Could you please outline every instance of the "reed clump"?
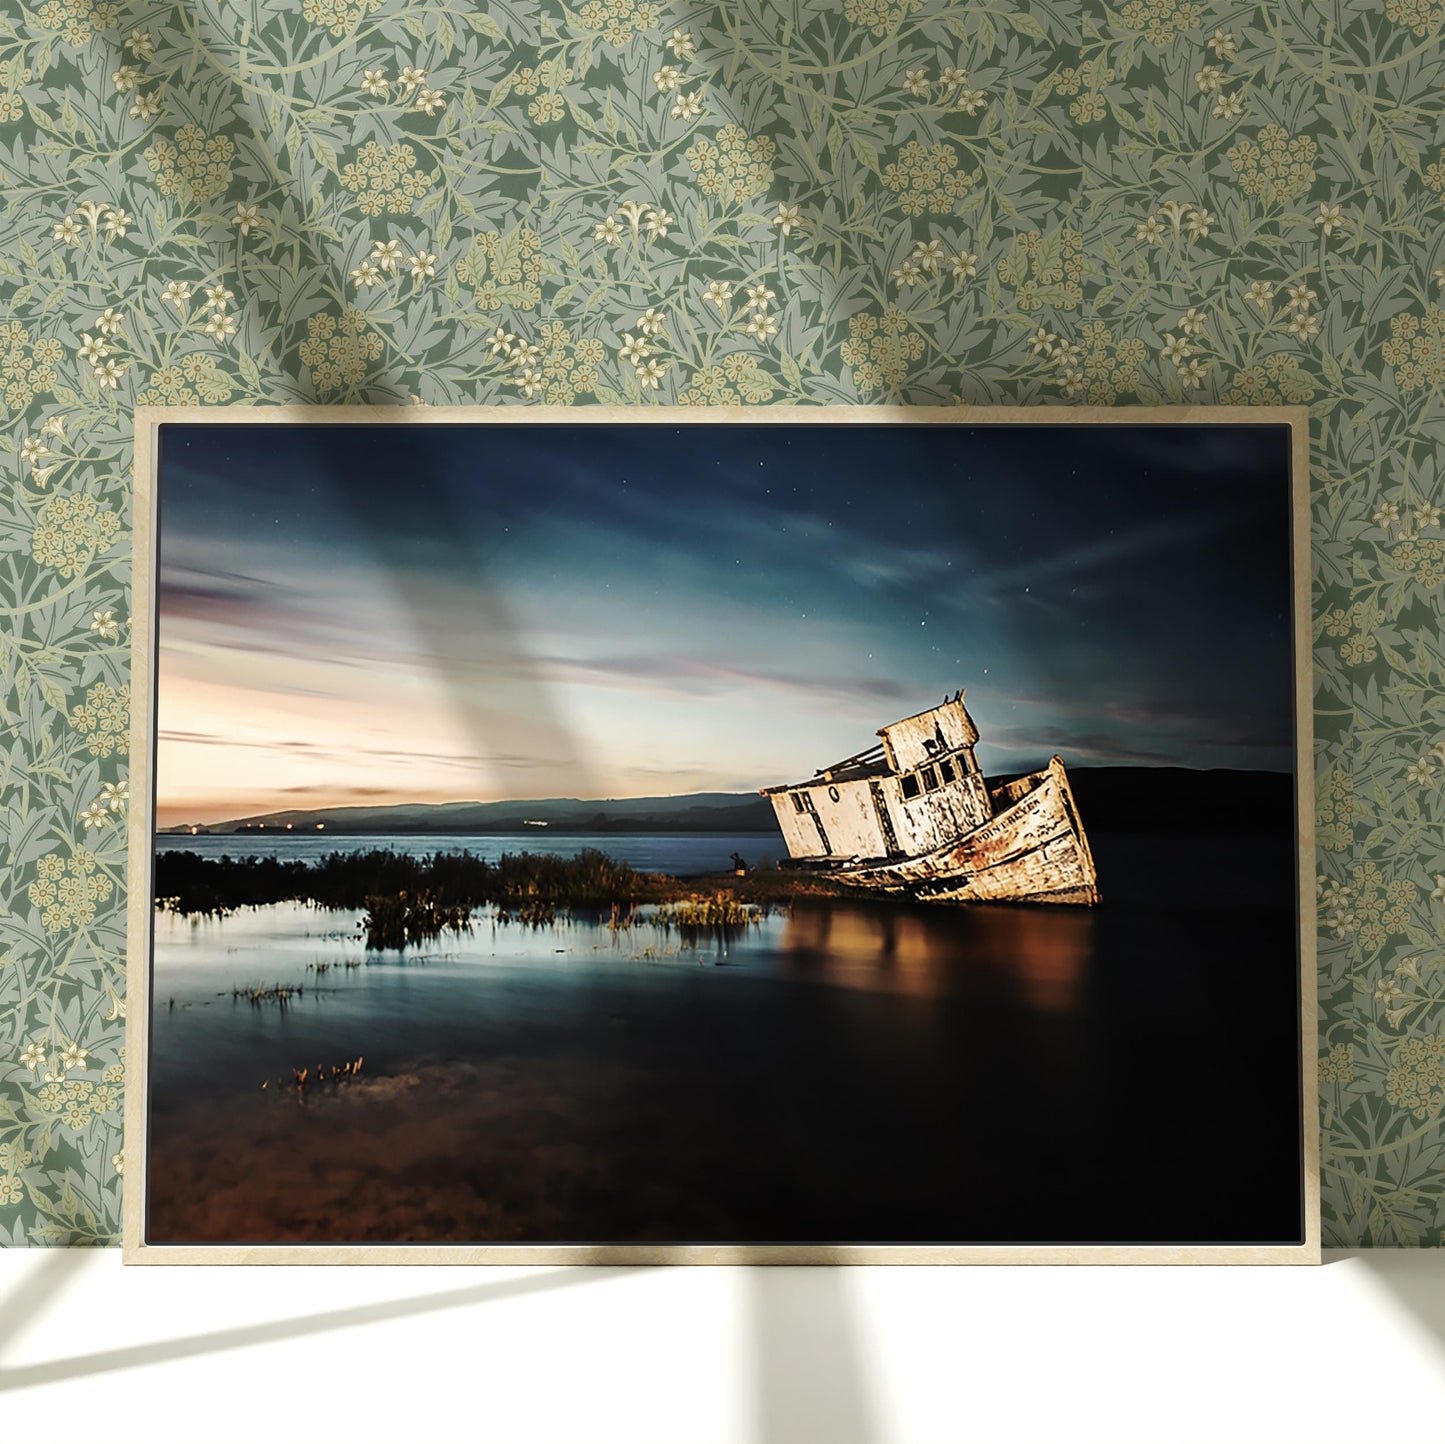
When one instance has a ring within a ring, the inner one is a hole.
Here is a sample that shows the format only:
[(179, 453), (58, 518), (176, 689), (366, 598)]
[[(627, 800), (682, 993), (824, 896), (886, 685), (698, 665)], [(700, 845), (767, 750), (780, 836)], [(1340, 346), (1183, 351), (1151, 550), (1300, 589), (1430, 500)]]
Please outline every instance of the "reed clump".
[(404, 890), (393, 896), (368, 896), (365, 901), (366, 912), (361, 923), (368, 949), (402, 949), (409, 944), (433, 940), (445, 931), (462, 932), (470, 930), (472, 907), (469, 903), (445, 901), (428, 891), (413, 893)]
[(304, 984), (278, 984), (266, 985), (259, 983), (234, 986), (232, 992), (233, 1000), (244, 1000), (255, 1006), (273, 1002), (284, 1008), (294, 999), (304, 995)]
[[(290, 1078), (284, 1077), (275, 1080), (278, 1091), (292, 1090), (297, 1098), (303, 1101), (308, 1091), (329, 1086), (333, 1091), (355, 1080), (361, 1073), (364, 1063), (364, 1055), (339, 1064), (325, 1065), (319, 1062), (313, 1067), (291, 1068)], [(261, 1084), (262, 1091), (268, 1091), (272, 1080), (268, 1079)]]
[(665, 931), (675, 927), (686, 934), (707, 931), (722, 932), (736, 932), (760, 922), (762, 911), (755, 905), (742, 902), (729, 893), (720, 892), (710, 896), (695, 896), (659, 907), (653, 921)]

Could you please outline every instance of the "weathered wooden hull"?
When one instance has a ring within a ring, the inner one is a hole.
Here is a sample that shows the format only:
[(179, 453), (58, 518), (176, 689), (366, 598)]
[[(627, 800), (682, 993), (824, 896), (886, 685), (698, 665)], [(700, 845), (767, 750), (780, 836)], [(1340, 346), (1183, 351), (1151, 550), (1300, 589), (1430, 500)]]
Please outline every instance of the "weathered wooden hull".
[(991, 901), (1092, 905), (1101, 901), (1094, 863), (1074, 802), (1062, 760), (1055, 756), (1044, 770), (1007, 782), (991, 794), (999, 811), (989, 821), (932, 852), (915, 857), (847, 862), (825, 868), (830, 877), (856, 888), (908, 894), (928, 900), (960, 902)]

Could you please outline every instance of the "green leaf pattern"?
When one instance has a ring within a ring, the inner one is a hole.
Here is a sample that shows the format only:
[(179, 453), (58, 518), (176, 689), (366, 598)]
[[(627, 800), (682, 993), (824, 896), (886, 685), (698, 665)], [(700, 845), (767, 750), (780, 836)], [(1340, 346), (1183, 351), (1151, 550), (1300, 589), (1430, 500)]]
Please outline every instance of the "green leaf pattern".
[[(120, 1202), (132, 408), (138, 403), (1089, 403), (1307, 403), (1313, 416), (1313, 617), (1325, 1241), (1334, 1244), (1441, 1244), (1445, 1207), (1445, 676), (1441, 443), (1445, 438), (1445, 6), (1438, 0), (1218, 3), (1213, 0), (796, 0), (713, 3), (403, 0), (42, 0), (0, 13), (0, 468), (0, 812), (7, 866), (0, 882), (0, 1238), (11, 1245), (112, 1243)], [(1214, 1008), (1250, 1010), (1250, 982), (1222, 960)], [(1228, 1057), (1174, 1079), (1190, 1112), (1209, 1110), (1209, 1073)]]

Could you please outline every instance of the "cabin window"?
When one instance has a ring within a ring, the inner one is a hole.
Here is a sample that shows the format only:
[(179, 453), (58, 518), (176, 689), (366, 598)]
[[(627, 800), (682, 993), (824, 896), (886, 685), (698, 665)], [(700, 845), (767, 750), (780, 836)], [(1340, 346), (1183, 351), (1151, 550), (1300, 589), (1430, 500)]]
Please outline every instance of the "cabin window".
[(943, 782), (946, 783), (952, 783), (955, 779), (955, 774), (953, 762), (947, 758), (943, 758), (938, 764), (938, 769)]
[(917, 775), (911, 774), (904, 776), (901, 780), (902, 794), (905, 799), (916, 798), (920, 792), (920, 787)]
[(939, 785), (938, 775), (934, 767), (930, 765), (921, 769), (921, 776), (924, 787), (929, 791), (935, 790)]
[(835, 803), (839, 802), (840, 798), (839, 789), (835, 786), (828, 787), (828, 795), (831, 801)]
[(802, 795), (794, 792), (791, 796), (793, 805), (795, 812), (800, 814), (805, 811), (805, 807)]

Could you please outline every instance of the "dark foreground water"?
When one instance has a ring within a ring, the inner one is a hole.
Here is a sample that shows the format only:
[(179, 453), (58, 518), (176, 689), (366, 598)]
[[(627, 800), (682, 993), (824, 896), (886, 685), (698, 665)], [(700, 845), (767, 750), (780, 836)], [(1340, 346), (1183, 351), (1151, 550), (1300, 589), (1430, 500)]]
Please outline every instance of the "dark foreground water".
[[(156, 919), (148, 1235), (152, 1242), (238, 1241), (1135, 1242), (1285, 1242), (1301, 1236), (1292, 853), (1283, 840), (1110, 836), (1093, 839), (1107, 902), (1099, 909), (909, 906), (867, 901), (801, 903), (728, 940), (573, 918), (536, 931), (479, 915), (471, 934), (404, 954), (365, 954), (353, 914), (281, 904), (214, 920)], [(364, 1055), (362, 1082), (298, 1097), (279, 1078)], [(299, 981), (306, 992), (286, 1008), (232, 1001), (233, 985)]]

